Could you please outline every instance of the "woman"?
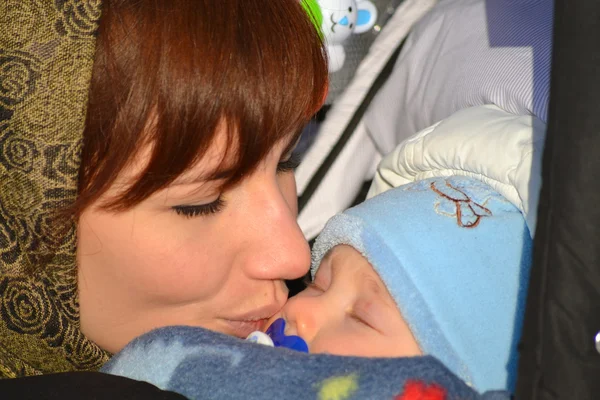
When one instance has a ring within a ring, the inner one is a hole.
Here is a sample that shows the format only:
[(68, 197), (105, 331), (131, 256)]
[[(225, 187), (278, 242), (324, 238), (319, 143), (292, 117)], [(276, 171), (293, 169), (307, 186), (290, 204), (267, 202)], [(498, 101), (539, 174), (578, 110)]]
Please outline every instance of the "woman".
[(67, 371), (96, 370), (115, 352), (136, 336), (157, 327), (176, 324), (199, 326), (241, 337), (258, 328), (285, 303), (288, 294), (284, 281), (305, 275), (309, 265), (309, 249), (296, 223), (296, 196), (291, 153), (303, 126), (320, 106), (327, 86), (327, 67), (319, 34), (297, 0), (143, 1), (107, 0), (71, 2), (9, 2), (0, 47), (3, 95), (0, 104), (0, 260), (0, 376), (13, 377)]

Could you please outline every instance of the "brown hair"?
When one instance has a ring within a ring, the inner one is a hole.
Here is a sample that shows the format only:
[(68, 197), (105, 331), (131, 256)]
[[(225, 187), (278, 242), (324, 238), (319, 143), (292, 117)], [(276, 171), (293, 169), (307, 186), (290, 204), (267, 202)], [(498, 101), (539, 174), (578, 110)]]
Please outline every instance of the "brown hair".
[(104, 0), (98, 35), (85, 130), (76, 213), (80, 212), (98, 199), (110, 187), (124, 167), (131, 163), (144, 144), (152, 144), (150, 159), (141, 175), (119, 196), (102, 205), (105, 209), (122, 210), (132, 207), (168, 185), (202, 158), (215, 138), (218, 125), (227, 125), (228, 144), (236, 143), (235, 162), (225, 180), (225, 186), (231, 185), (255, 168), (275, 144), (285, 139), (293, 140), (322, 103), (327, 86), (327, 70), (326, 57), (320, 35), (298, 0), (158, 0), (146, 1)]

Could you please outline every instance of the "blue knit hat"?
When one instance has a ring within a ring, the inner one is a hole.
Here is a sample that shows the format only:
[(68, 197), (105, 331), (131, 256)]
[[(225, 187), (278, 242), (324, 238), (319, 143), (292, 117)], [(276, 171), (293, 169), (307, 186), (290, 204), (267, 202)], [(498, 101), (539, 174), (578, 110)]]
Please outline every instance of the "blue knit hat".
[(478, 180), (466, 176), (422, 180), (387, 191), (332, 218), (315, 242), (311, 270), (313, 277), (326, 253), (338, 244), (349, 244), (365, 256), (385, 283), (424, 353), (435, 356), (457, 375), (480, 391), (514, 388), (517, 362), (516, 358), (531, 258), (531, 238), (521, 212), (489, 186)]

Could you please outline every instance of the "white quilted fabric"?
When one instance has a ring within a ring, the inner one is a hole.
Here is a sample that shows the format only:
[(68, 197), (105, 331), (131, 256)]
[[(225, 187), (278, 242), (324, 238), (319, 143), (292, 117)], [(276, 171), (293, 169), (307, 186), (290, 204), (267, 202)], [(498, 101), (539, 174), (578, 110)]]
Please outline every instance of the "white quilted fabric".
[(523, 212), (532, 236), (535, 231), (537, 208), (541, 183), (541, 160), (546, 129), (546, 124), (534, 116), (515, 115), (507, 112), (494, 105), (485, 105), (464, 109), (420, 132), (398, 145), (395, 150), (382, 159), (368, 195), (370, 197), (395, 187), (417, 180), (433, 177), (457, 175), (471, 176), (487, 183), (504, 196)]

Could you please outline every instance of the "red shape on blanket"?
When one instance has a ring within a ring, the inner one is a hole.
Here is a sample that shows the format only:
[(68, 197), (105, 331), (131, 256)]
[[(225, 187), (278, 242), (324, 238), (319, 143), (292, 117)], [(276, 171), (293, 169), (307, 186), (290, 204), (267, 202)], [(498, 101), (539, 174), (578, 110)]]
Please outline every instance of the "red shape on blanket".
[(426, 385), (422, 382), (418, 381), (408, 381), (405, 385), (403, 393), (396, 396), (393, 400), (446, 400), (446, 392), (443, 388), (436, 384)]

